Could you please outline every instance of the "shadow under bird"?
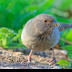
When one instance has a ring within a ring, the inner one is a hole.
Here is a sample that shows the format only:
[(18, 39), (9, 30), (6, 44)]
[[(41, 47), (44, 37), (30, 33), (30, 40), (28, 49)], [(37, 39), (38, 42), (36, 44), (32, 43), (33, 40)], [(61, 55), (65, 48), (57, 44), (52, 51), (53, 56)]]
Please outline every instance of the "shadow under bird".
[(48, 14), (41, 14), (37, 15), (37, 16), (33, 18), (28, 21), (23, 29), (21, 36), (21, 39), (23, 43), (27, 48), (31, 49), (31, 52), (30, 53), (27, 61), (30, 62), (31, 62), (31, 55), (34, 49), (34, 51), (44, 51), (48, 49), (52, 48), (53, 54), (53, 59), (50, 61), (48, 62), (51, 64), (55, 64), (56, 62), (56, 60), (54, 52), (54, 46), (59, 42), (60, 38), (60, 33), (58, 32), (62, 31), (67, 28), (72, 28), (72, 25), (70, 24), (61, 23), (56, 21), (54, 17)]

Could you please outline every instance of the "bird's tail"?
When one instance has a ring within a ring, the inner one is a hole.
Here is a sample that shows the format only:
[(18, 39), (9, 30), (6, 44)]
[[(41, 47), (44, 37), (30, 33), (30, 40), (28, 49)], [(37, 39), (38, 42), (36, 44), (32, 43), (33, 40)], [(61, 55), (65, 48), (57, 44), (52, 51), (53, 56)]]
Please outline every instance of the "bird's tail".
[(72, 28), (72, 24), (70, 23), (63, 23), (59, 22), (60, 26), (58, 27), (60, 32), (68, 28)]

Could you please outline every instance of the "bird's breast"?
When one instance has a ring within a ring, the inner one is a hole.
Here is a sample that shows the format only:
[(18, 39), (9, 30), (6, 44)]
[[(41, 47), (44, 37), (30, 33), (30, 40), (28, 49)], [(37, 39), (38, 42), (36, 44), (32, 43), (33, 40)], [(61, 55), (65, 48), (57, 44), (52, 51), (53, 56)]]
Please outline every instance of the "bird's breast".
[(23, 44), (27, 47), (35, 51), (43, 51), (47, 49), (49, 49), (53, 47), (59, 42), (60, 36), (59, 32), (58, 27), (54, 27), (51, 34), (46, 37), (42, 38), (36, 37), (32, 37), (28, 35), (27, 34), (25, 30), (25, 28), (23, 31), (21, 37)]
[[(38, 39), (39, 41), (37, 43), (36, 49), (39, 51), (44, 51), (44, 50), (52, 48), (59, 42), (60, 36), (59, 32), (58, 27), (54, 27), (56, 28), (53, 28), (52, 33), (46, 37), (43, 37)], [(38, 50), (38, 48), (39, 48), (39, 49)]]

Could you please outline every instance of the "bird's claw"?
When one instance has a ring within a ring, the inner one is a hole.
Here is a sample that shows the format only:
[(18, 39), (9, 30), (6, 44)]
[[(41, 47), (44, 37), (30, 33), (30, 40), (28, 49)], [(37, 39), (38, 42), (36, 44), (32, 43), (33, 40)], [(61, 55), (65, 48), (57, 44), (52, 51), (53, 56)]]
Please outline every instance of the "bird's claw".
[(25, 60), (22, 62), (26, 62), (32, 64), (30, 63), (35, 63), (33, 59), (31, 58), (29, 58)]
[(56, 61), (57, 62), (55, 57), (53, 57), (53, 59), (49, 61), (49, 65), (51, 66), (52, 65), (56, 65)]
[(23, 61), (24, 62), (28, 62), (29, 64), (32, 60), (32, 59), (30, 56), (29, 58)]

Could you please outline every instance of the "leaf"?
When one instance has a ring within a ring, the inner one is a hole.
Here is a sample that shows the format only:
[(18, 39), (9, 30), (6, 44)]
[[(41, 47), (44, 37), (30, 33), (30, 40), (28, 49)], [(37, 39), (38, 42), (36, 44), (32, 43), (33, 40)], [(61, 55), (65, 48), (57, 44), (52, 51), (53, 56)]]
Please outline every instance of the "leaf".
[(58, 42), (60, 42), (60, 46), (65, 46), (65, 42), (61, 40)]
[[(60, 33), (61, 38), (63, 38), (63, 39), (71, 42), (72, 40), (72, 36), (71, 38), (72, 32), (72, 30), (71, 29), (67, 29), (61, 32)], [(60, 43), (61, 47), (67, 44), (66, 43), (66, 42), (61, 40), (60, 38)]]
[(20, 43), (21, 41), (20, 42), (22, 30), (21, 28), (19, 31), (18, 29), (18, 34), (15, 36), (14, 36), (12, 40), (15, 41), (19, 39)]
[(63, 59), (61, 59), (61, 60), (57, 62), (57, 64), (62, 65), (64, 65), (65, 66), (70, 64), (71, 63)]
[(7, 39), (3, 37), (2, 38), (2, 46), (6, 46), (7, 42)]
[(67, 45), (60, 48), (67, 50), (68, 51), (72, 51), (72, 45)]
[(72, 34), (72, 29), (70, 29), (70, 30), (66, 36), (66, 38), (68, 41), (72, 41), (72, 36), (71, 38)]
[(67, 45), (63, 47), (60, 48), (67, 50), (67, 54), (69, 59), (72, 61), (72, 45)]
[(0, 33), (1, 33), (5, 35), (7, 36), (5, 37), (13, 37), (16, 33), (12, 30), (4, 27), (0, 29)]

